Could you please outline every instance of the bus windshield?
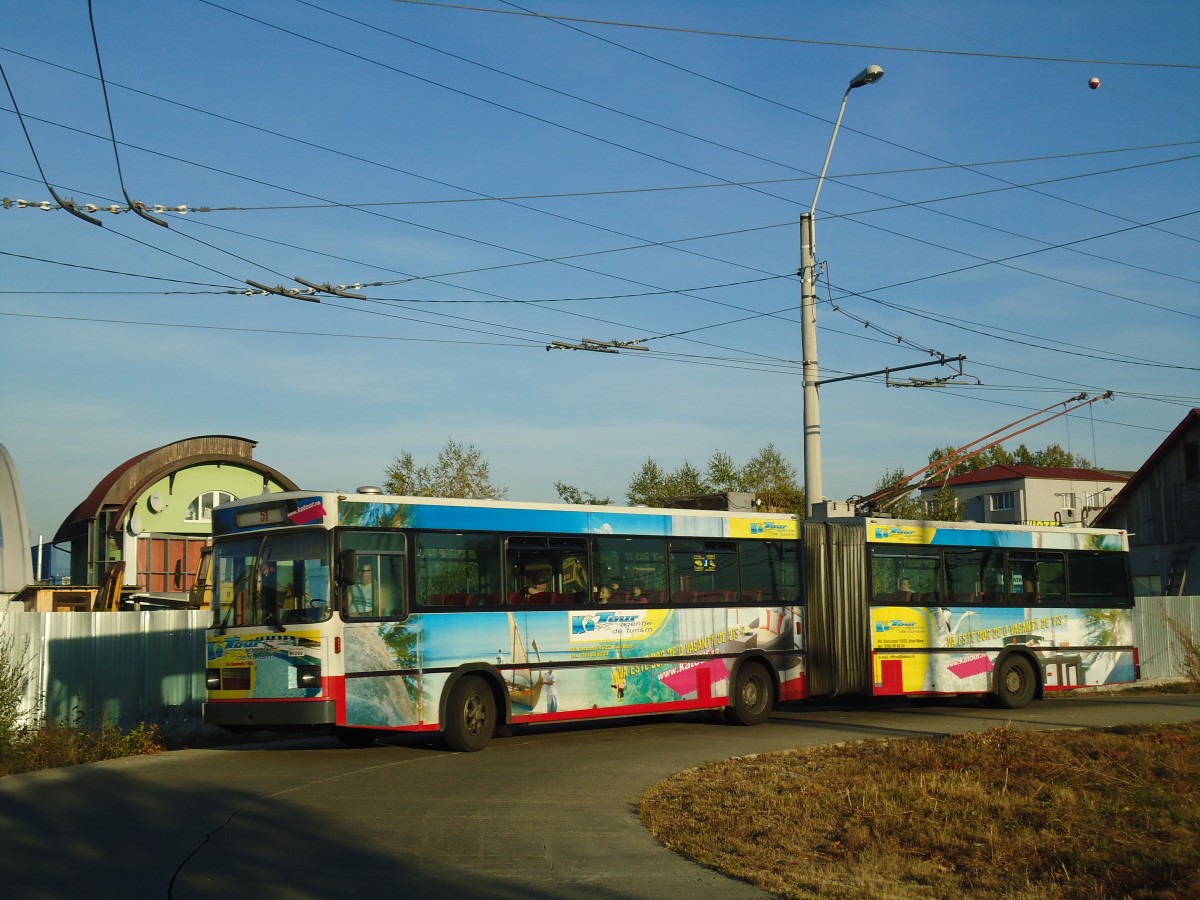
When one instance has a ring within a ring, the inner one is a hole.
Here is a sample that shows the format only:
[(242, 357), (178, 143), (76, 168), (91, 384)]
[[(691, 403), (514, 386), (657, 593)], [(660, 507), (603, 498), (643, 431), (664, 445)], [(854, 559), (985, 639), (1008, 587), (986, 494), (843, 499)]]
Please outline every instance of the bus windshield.
[(214, 611), (216, 623), (222, 627), (262, 625), (282, 632), (288, 625), (323, 621), (331, 615), (331, 589), (328, 536), (326, 532), (274, 533), (263, 538), (242, 538), (216, 542), (213, 553)]

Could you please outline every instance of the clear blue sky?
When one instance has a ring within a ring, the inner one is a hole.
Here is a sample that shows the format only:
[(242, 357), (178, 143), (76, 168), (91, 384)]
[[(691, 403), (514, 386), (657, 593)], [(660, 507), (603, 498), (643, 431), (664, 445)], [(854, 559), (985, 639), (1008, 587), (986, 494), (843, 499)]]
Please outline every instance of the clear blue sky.
[[(1136, 469), (1200, 398), (1200, 303), (1200, 4), (1092, 2), (529, 2), (524, 9), (610, 23), (535, 18), (500, 0), (479, 0), (491, 12), (395, 1), (94, 2), (94, 16), (121, 166), (118, 174), (85, 0), (5, 4), (0, 59), (47, 179), (62, 196), (100, 205), (137, 201), (209, 210), (167, 215), (169, 230), (133, 216), (100, 212), (101, 229), (60, 211), (0, 208), (0, 437), (19, 468), (34, 535), (51, 533), (106, 472), (135, 453), (192, 435), (223, 432), (258, 440), (256, 457), (307, 487), (341, 489), (382, 481), (384, 468), (404, 448), (428, 462), (449, 437), (478, 446), (511, 499), (555, 500), (555, 479), (619, 500), (644, 460), (702, 466), (718, 448), (743, 461), (771, 441), (802, 471), (798, 215), (808, 207), (846, 84), (869, 63), (887, 70), (881, 83), (853, 92), (819, 203), (817, 256), (828, 264), (819, 292), (821, 374), (826, 378), (965, 353), (973, 387), (894, 388), (875, 377), (822, 388), (826, 495), (836, 499), (867, 491), (887, 468), (917, 469), (934, 446), (963, 444), (1081, 391), (1116, 391), (1115, 399), (1022, 436), (1032, 448), (1057, 442), (1107, 468)], [(34, 201), (51, 199), (6, 91), (0, 94), (0, 195)], [(246, 279), (296, 287), (291, 277), (361, 287), (366, 299), (245, 297)], [(546, 352), (549, 341), (642, 340), (646, 353)]]

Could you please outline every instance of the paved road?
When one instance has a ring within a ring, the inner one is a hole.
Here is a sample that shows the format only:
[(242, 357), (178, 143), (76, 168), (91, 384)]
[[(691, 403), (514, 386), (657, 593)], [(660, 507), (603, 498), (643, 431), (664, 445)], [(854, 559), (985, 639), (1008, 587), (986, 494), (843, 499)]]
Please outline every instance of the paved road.
[(361, 749), (343, 749), (327, 738), (312, 738), (225, 749), (192, 750), (0, 779), (0, 889), (8, 899), (80, 896), (91, 898), (335, 898), (390, 893), (409, 898), (624, 898), (746, 898), (766, 895), (679, 858), (656, 843), (639, 826), (634, 807), (642, 790), (675, 771), (730, 756), (855, 739), (960, 733), (1010, 722), (1021, 729), (1200, 719), (1200, 695), (1118, 695), (1041, 702), (1015, 713), (985, 709), (966, 701), (947, 706), (796, 707), (776, 713), (765, 726), (748, 729), (718, 725), (705, 716), (646, 719), (572, 729), (520, 731), (477, 754), (452, 754), (431, 743), (403, 738)]

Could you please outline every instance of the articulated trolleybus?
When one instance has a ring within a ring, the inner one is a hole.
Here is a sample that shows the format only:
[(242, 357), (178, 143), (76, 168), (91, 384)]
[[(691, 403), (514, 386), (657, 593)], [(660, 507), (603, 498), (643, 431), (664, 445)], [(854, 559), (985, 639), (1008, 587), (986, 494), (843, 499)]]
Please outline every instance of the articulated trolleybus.
[(806, 524), (789, 515), (392, 497), (362, 488), (357, 493), (299, 492), (269, 494), (216, 507), (212, 567), (214, 619), (207, 636), (205, 722), (235, 729), (328, 727), (346, 742), (369, 741), (383, 731), (439, 732), (453, 750), (482, 750), (499, 726), (710, 709), (737, 725), (764, 722), (778, 701), (801, 700), (815, 694), (979, 694), (1015, 707), (1048, 690), (1134, 678), (1124, 536), (1117, 532), (966, 526), (859, 519)]

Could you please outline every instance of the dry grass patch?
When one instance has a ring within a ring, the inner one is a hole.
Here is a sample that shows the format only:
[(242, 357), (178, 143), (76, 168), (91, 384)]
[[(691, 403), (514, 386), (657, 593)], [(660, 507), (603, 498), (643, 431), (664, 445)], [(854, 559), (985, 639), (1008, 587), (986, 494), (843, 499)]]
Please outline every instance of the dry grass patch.
[(9, 738), (0, 749), (0, 776), (74, 765), (111, 759), (162, 752), (166, 747), (155, 725), (140, 725), (127, 732), (106, 723), (97, 732), (65, 726), (49, 726), (18, 731)]
[(786, 897), (974, 897), (989, 898), (1200, 897), (1200, 723), (1083, 731), (1023, 732), (1001, 729), (944, 738), (865, 742), (729, 760), (679, 774), (647, 791), (639, 807), (644, 824), (664, 845), (704, 865)]

